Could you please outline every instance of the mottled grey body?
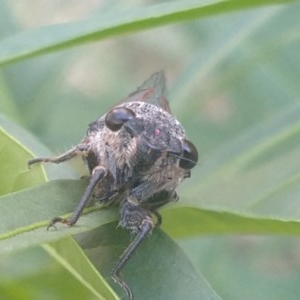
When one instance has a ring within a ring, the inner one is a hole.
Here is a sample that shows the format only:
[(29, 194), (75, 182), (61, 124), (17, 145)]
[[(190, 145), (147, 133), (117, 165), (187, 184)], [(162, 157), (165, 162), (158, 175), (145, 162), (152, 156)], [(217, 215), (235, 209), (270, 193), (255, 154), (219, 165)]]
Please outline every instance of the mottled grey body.
[[(117, 107), (123, 106), (132, 110), (137, 117), (128, 121), (124, 125), (119, 131), (114, 132), (105, 126), (105, 115), (95, 122), (91, 124), (86, 136), (82, 144), (88, 145), (86, 160), (91, 171), (97, 166), (103, 166), (107, 172), (107, 184), (99, 183), (94, 192), (94, 197), (101, 202), (105, 202), (126, 197), (135, 205), (150, 206), (154, 209), (160, 206), (161, 201), (166, 201), (166, 199), (156, 199), (157, 203), (153, 203), (155, 199), (155, 195), (159, 195), (163, 190), (165, 197), (168, 193), (173, 199), (175, 194), (175, 189), (182, 180), (189, 175), (190, 170), (185, 170), (179, 167), (179, 157), (182, 152), (182, 145), (181, 140), (185, 139), (185, 133), (183, 128), (179, 122), (171, 115), (162, 109), (152, 104), (144, 102), (126, 102)], [(173, 156), (177, 153), (177, 157)]]

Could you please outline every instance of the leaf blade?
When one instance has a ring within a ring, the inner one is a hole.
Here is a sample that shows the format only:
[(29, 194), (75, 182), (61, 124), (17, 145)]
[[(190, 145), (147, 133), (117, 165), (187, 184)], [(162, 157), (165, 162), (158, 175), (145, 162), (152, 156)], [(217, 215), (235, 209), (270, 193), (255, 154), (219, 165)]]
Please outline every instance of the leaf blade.
[(84, 181), (58, 180), (15, 193), (4, 196), (0, 198), (0, 253), (6, 253), (47, 242), (53, 241), (72, 234), (93, 229), (103, 223), (114, 221), (117, 217), (116, 211), (112, 209), (97, 211), (81, 217), (79, 225), (68, 228), (63, 226), (56, 231), (52, 230), (46, 231), (47, 224), (53, 217), (73, 212), (74, 211), (86, 185)]
[(84, 286), (88, 289), (99, 299), (119, 299), (116, 295), (100, 274), (90, 262), (74, 239), (70, 237), (66, 237), (58, 241), (42, 245), (43, 249), (46, 251), (57, 261), (65, 268)]
[[(90, 19), (69, 24), (54, 25), (19, 34), (0, 43), (0, 65), (11, 63), (23, 59), (28, 58), (73, 46), (92, 41), (99, 40), (122, 34), (134, 32), (168, 24), (185, 21), (229, 11), (265, 5), (286, 3), (287, 1), (274, 0), (256, 1), (209, 1), (203, 4), (193, 0), (186, 3), (178, 2), (164, 3), (149, 7), (139, 8), (138, 9), (99, 16)], [(288, 1), (290, 4), (294, 1)]]
[[(193, 299), (220, 300), (220, 298), (203, 277), (195, 268), (179, 246), (160, 230), (156, 230), (148, 239), (145, 239), (121, 273), (123, 273), (122, 277), (131, 287), (135, 298), (140, 299), (183, 299), (186, 297)], [(117, 290), (121, 298), (124, 294), (124, 291), (114, 284), (110, 277), (111, 270), (123, 251), (129, 245), (128, 233), (122, 230), (116, 228), (116, 223), (111, 223), (87, 233), (77, 235), (76, 239), (83, 248), (86, 254), (96, 267)]]

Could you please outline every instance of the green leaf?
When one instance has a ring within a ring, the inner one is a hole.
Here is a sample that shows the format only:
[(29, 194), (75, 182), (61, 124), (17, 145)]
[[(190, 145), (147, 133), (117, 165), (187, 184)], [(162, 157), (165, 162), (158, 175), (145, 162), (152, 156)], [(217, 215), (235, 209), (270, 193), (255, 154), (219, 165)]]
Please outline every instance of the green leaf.
[[(245, 134), (232, 145), (223, 148), (221, 152), (211, 159), (211, 163), (195, 171), (189, 183), (187, 183), (182, 192), (183, 198), (179, 203), (163, 211), (164, 220), (163, 227), (166, 231), (174, 236), (186, 236), (190, 234), (215, 233), (256, 233), (299, 234), (298, 224), (300, 217), (298, 208), (300, 191), (299, 183), (300, 177), (300, 163), (299, 159), (300, 147), (300, 124), (299, 120), (300, 106), (296, 104), (291, 108), (283, 111), (267, 123), (262, 124)], [(190, 198), (185, 197), (185, 189)], [(175, 225), (175, 221), (179, 226)]]
[(0, 255), (0, 262), (1, 269), (0, 278), (0, 283), (1, 299), (10, 300), (56, 299), (79, 299), (94, 300), (99, 299), (88, 289), (78, 281), (75, 277), (71, 276), (69, 271), (61, 266), (62, 265), (51, 256), (41, 247), (35, 247), (33, 248), (29, 248), (11, 255)]
[(198, 169), (186, 185), (189, 192), (189, 199), (183, 200), (186, 204), (199, 207), (203, 207), (220, 210), (225, 209), (233, 212), (246, 213), (269, 217), (299, 220), (299, 213), (292, 208), (297, 206), (300, 193), (300, 189), (298, 184), (300, 176), (299, 172), (300, 166), (299, 156), (300, 146), (300, 124), (299, 120), (300, 108), (299, 103), (295, 104), (277, 114), (271, 119), (253, 128), (227, 147), (223, 147), (221, 152), (216, 154), (205, 167)]
[(58, 241), (43, 245), (43, 247), (47, 252), (70, 272), (78, 281), (95, 295), (99, 299), (117, 299), (117, 297), (113, 291), (100, 274), (90, 262), (85, 255), (82, 250), (78, 245), (72, 237), (68, 237)]
[(234, 1), (208, 1), (203, 3), (193, 0), (182, 2), (178, 1), (166, 3), (145, 7), (126, 10), (115, 11), (111, 14), (107, 13), (85, 20), (67, 24), (61, 24), (49, 26), (22, 33), (5, 40), (0, 43), (0, 65), (7, 64), (22, 59), (39, 55), (88, 42), (99, 40), (127, 33), (131, 33), (168, 24), (175, 23), (227, 12), (270, 4), (290, 3), (294, 1), (269, 0), (261, 1), (236, 0)]
[[(130, 286), (136, 299), (204, 299), (220, 299), (218, 296), (191, 263), (180, 247), (165, 234), (159, 230), (155, 230), (151, 236), (144, 241), (122, 271), (122, 277)], [(119, 291), (120, 296), (124, 296), (124, 291), (114, 284), (110, 277), (111, 270), (119, 258), (121, 254), (130, 242), (128, 232), (120, 229), (116, 229), (116, 223), (111, 223), (96, 229), (88, 233), (80, 234), (76, 237), (82, 247), (89, 258), (100, 272), (104, 275), (114, 288)]]
[[(192, 207), (180, 207), (176, 208), (163, 210), (163, 223), (162, 228), (174, 238), (184, 238), (193, 236), (209, 234), (213, 235), (222, 234), (273, 234), (300, 235), (300, 224), (299, 220), (289, 220), (287, 219), (260, 217), (256, 215), (239, 214), (220, 210), (211, 210)], [(178, 225), (175, 227), (175, 220)]]
[(299, 275), (299, 267), (295, 260), (297, 261), (299, 237), (281, 236), (225, 235), (209, 236), (193, 239), (186, 239), (180, 243), (188, 253), (191, 258), (214, 288), (223, 298), (232, 300), (249, 299), (263, 300), (267, 299), (278, 300), (286, 299), (293, 300), (297, 300), (300, 289), (298, 285)]
[[(176, 72), (189, 64), (177, 86), (170, 98), (172, 107), (199, 148), (201, 155), (199, 167), (192, 170), (192, 177), (180, 186), (180, 202), (163, 210), (163, 229), (173, 237), (194, 238), (194, 242), (199, 246), (207, 233), (210, 240), (214, 234), (250, 233), (299, 234), (299, 116), (299, 75), (299, 48), (298, 11), (291, 4), (288, 8), (282, 5), (276, 9), (257, 10), (210, 19), (177, 28), (173, 37), (168, 35), (168, 41), (151, 38), (144, 32), (139, 40), (130, 39), (126, 49), (114, 45), (119, 51), (115, 57), (101, 61), (101, 74), (107, 81), (101, 81), (101, 99), (112, 99), (121, 88), (131, 80), (132, 73), (139, 76), (148, 72), (147, 66), (153, 67), (153, 56), (169, 72)], [(28, 31), (2, 41), (0, 51), (2, 64), (75, 45), (156, 26), (218, 13), (268, 3), (264, 1), (211, 1), (206, 5), (188, 1), (184, 3), (172, 2), (148, 8), (132, 9), (132, 18), (125, 8), (121, 13), (107, 14), (105, 18), (86, 20), (76, 23), (56, 25)], [(278, 247), (271, 245), (259, 260), (255, 254), (243, 270), (237, 268), (249, 253), (249, 244), (240, 247), (241, 241), (226, 237), (227, 248), (217, 240), (205, 254), (200, 246), (196, 250), (185, 247), (185, 252), (194, 252), (192, 270), (188, 268), (187, 277), (197, 266), (215, 289), (226, 299), (276, 299), (297, 299), (298, 274), (295, 262), (299, 260), (297, 254), (297, 243), (291, 243), (281, 253), (287, 260), (278, 260), (274, 253)], [(74, 228), (59, 227), (58, 231), (46, 232), (45, 227), (51, 217), (74, 211), (85, 187), (84, 181), (70, 183), (52, 182), (44, 186), (0, 198), (0, 227), (1, 232), (0, 251), (6, 253), (97, 227), (107, 230), (106, 225), (114, 227), (107, 231), (112, 239), (118, 239), (114, 224), (107, 224), (118, 219), (118, 213), (114, 208), (89, 213), (83, 216)], [(49, 70), (44, 63), (36, 62), (36, 70), (29, 60), (21, 73), (17, 64), (7, 80), (12, 96), (16, 91), (20, 99), (10, 107), (10, 101), (5, 102), (4, 112), (14, 116), (14, 109), (19, 108), (16, 118), (21, 116), (28, 121), (32, 129), (53, 148), (68, 146), (72, 138), (62, 145), (59, 140), (66, 141), (61, 129), (70, 122), (75, 133), (74, 124), (85, 112), (88, 122), (99, 102), (88, 108), (86, 97), (97, 84), (85, 90), (86, 81), (74, 92), (82, 106), (75, 106), (72, 94), (68, 99), (66, 90), (52, 94), (49, 88), (33, 89), (41, 86), (39, 67), (44, 71), (46, 81), (56, 92), (60, 88), (52, 82), (58, 82), (65, 87), (69, 82), (61, 79), (73, 74), (73, 69), (64, 71), (63, 75), (55, 74), (55, 79), (47, 77)], [(125, 269), (123, 275), (137, 294), (143, 295), (142, 291), (156, 295), (154, 289), (161, 278), (154, 270), (153, 260), (140, 272), (141, 267), (161, 245), (169, 245), (165, 239), (154, 239), (160, 232), (155, 230)], [(72, 252), (70, 262), (66, 257), (68, 253), (56, 257), (71, 273), (82, 288), (90, 282), (79, 279), (86, 271), (93, 275), (93, 286), (102, 280), (89, 269), (85, 256), (66, 242), (61, 247)], [(44, 271), (32, 279), (32, 287), (52, 293), (53, 277), (56, 285), (68, 286), (54, 268), (52, 273)], [(3, 296), (16, 295), (13, 299), (34, 299), (32, 291), (26, 283), (12, 279), (10, 293)], [(11, 131), (8, 125), (4, 135), (11, 136), (22, 146), (14, 152), (7, 151), (3, 164), (18, 155), (24, 147), (34, 149)], [(177, 271), (160, 280), (171, 290), (181, 285)], [(129, 51), (135, 55), (137, 50), (143, 58), (143, 63), (133, 67), (137, 72), (128, 72)], [(109, 274), (111, 267), (127, 244), (127, 239), (107, 267), (99, 263), (99, 270)], [(32, 257), (24, 252), (29, 265), (35, 265), (40, 258), (32, 248)], [(203, 290), (215, 294), (196, 275), (195, 286), (202, 285)], [(79, 68), (79, 72), (89, 81), (96, 75)], [(283, 288), (279, 274), (287, 273), (288, 288)], [(66, 168), (64, 166), (48, 166), (55, 175)], [(253, 286), (249, 294), (248, 276), (238, 276), (247, 272), (251, 273)], [(192, 7), (190, 11), (175, 12), (177, 5)], [(74, 119), (64, 118), (71, 102)], [(72, 262), (77, 253), (84, 265), (81, 272), (77, 262)], [(154, 277), (150, 287), (145, 278), (148, 269)], [(168, 270), (173, 269), (162, 263), (166, 253), (157, 256), (158, 265), (163, 264)], [(41, 98), (50, 103), (41, 112)], [(272, 286), (272, 290), (262, 294), (260, 287)], [(278, 280), (265, 280), (265, 274), (275, 275)], [(227, 270), (219, 259), (223, 254), (228, 265)], [(69, 299), (62, 287), (60, 298)], [(42, 151), (34, 155), (48, 156), (48, 151)], [(207, 265), (197, 264), (200, 255)], [(19, 260), (10, 270), (19, 270)], [(149, 250), (146, 256), (142, 253), (149, 242)], [(5, 166), (1, 175), (1, 185), (3, 174), (8, 177)], [(154, 18), (153, 8), (161, 9)], [(112, 92), (109, 72), (114, 79)], [(97, 256), (99, 248), (95, 249), (88, 249)], [(74, 64), (74, 57), (63, 65)], [(0, 269), (6, 274), (5, 261)], [(113, 252), (112, 241), (107, 250)], [(80, 61), (87, 61), (86, 52)], [(54, 135), (59, 142), (53, 146)], [(36, 166), (29, 172), (34, 172), (41, 167)], [(165, 51), (167, 58), (158, 55)], [(50, 283), (44, 286), (45, 276)], [(279, 245), (286, 245), (287, 237)], [(104, 85), (109, 90), (103, 95)], [(136, 268), (140, 276), (134, 277)], [(172, 99), (179, 100), (173, 106)], [(164, 7), (175, 10), (163, 11)], [(16, 82), (16, 73), (21, 80)], [(27, 185), (34, 185), (35, 179)], [(206, 271), (210, 268), (210, 277)], [(40, 269), (45, 270), (40, 262)], [(213, 277), (218, 277), (220, 284)]]
[(86, 185), (86, 181), (82, 181), (61, 180), (59, 181), (54, 181), (35, 187), (18, 192), (6, 195), (0, 198), (0, 253), (15, 251), (27, 247), (51, 241), (57, 240), (61, 238), (78, 232), (90, 230), (100, 225), (111, 221), (117, 219), (116, 211), (112, 209), (108, 210), (103, 210), (81, 217), (78, 225), (71, 228), (62, 226), (59, 230), (50, 230), (47, 232), (46, 228), (52, 218), (58, 216), (73, 212), (77, 206)]
[[(289, 208), (298, 205), (299, 188), (297, 183), (299, 178), (299, 160), (297, 160), (300, 146), (300, 139), (295, 139), (300, 130), (298, 116), (300, 111), (295, 108), (281, 115), (263, 126), (263, 130), (255, 130), (248, 135), (243, 142), (244, 150), (234, 145), (227, 150), (222, 152), (222, 157), (215, 157), (213, 165), (199, 170), (204, 173), (202, 181), (200, 175), (192, 176), (196, 181), (191, 183), (189, 190), (190, 200), (184, 199), (177, 204), (175, 209), (171, 205), (163, 211), (164, 222), (163, 227), (172, 235), (188, 236), (192, 234), (202, 234), (206, 232), (213, 233), (235, 233), (239, 232), (256, 233), (299, 234), (298, 222), (299, 218), (297, 211)], [(89, 230), (96, 227), (99, 222), (104, 224), (117, 218), (113, 208), (92, 213), (81, 218), (75, 227), (44, 234), (44, 227), (51, 218), (74, 211), (87, 183), (85, 180), (79, 181), (63, 181), (57, 181), (0, 198), (1, 225), (2, 251), (59, 238), (66, 235)], [(276, 176), (266, 177), (266, 173), (273, 172), (277, 169)], [(289, 149), (289, 155), (282, 151), (282, 146)], [(287, 197), (289, 197), (289, 207), (285, 206)], [(257, 182), (256, 189), (252, 189), (253, 182)], [(244, 199), (240, 201), (239, 195), (243, 195)], [(215, 190), (215, 186), (224, 191)], [(188, 205), (191, 209), (183, 207)], [(250, 142), (251, 148), (247, 147)], [(202, 220), (206, 222), (205, 227)]]
[(46, 171), (42, 165), (37, 165), (29, 169), (27, 162), (35, 156), (51, 156), (51, 152), (34, 137), (33, 135), (4, 116), (0, 114), (0, 160), (1, 164), (0, 177), (1, 175), (0, 195), (21, 190), (35, 185), (43, 183), (49, 180), (53, 180), (62, 178), (67, 179), (71, 179), (75, 177), (74, 172), (67, 165), (62, 168), (48, 168), (46, 165)]
[(2, 114), (6, 116), (12, 117), (16, 119), (14, 120), (20, 120), (21, 118), (18, 112), (18, 110), (14, 102), (12, 97), (9, 92), (9, 90), (4, 81), (3, 76), (0, 75), (0, 88), (1, 108), (1, 112), (0, 119)]
[[(29, 145), (33, 139), (26, 131), (11, 122), (4, 117), (0, 115), (0, 161), (1, 165), (0, 178), (1, 183), (0, 186), (0, 195), (1, 195), (27, 188), (36, 184), (42, 183), (46, 181), (46, 176), (41, 167), (36, 168), (32, 171), (28, 170), (27, 161), (34, 156), (27, 146), (24, 146), (17, 137), (22, 137), (23, 140), (27, 139)], [(32, 144), (37, 144), (37, 142), (33, 142)]]

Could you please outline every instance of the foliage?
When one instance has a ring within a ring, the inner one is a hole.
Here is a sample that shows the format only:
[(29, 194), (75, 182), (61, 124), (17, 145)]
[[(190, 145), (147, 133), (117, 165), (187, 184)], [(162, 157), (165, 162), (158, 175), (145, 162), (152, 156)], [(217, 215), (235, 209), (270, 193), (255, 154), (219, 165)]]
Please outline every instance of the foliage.
[(89, 207), (75, 227), (46, 232), (47, 221), (54, 216), (68, 214), (73, 211), (86, 185), (86, 179), (78, 179), (85, 171), (80, 161), (67, 165), (27, 168), (27, 160), (35, 156), (46, 156), (61, 152), (80, 140), (88, 124), (125, 96), (156, 70), (165, 69), (169, 80), (169, 99), (172, 110), (185, 127), (190, 139), (196, 144), (201, 154), (200, 165), (193, 169), (192, 177), (179, 188), (180, 202), (162, 209), (163, 223), (141, 247), (122, 273), (132, 287), (137, 299), (299, 299), (299, 240), (288, 236), (300, 234), (299, 184), (300, 154), (299, 52), (300, 48), (299, 17), (300, 5), (293, 1), (171, 1), (145, 4), (108, 1), (99, 3), (68, 0), (63, 2), (0, 2), (1, 25), (0, 58), (1, 71), (0, 84), (1, 109), (0, 122), (0, 255), (0, 299), (117, 299), (124, 294), (109, 279), (110, 269), (130, 240), (128, 234), (117, 227), (118, 213), (116, 208)]

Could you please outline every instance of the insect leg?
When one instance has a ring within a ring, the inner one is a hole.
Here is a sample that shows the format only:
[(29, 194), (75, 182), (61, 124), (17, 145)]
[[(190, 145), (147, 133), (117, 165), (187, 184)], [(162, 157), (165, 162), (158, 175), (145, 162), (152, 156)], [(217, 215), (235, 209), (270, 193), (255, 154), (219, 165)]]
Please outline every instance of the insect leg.
[(157, 222), (156, 220), (156, 225), (159, 226), (162, 224), (162, 217), (160, 213), (156, 210), (155, 209), (152, 213), (155, 215)]
[(156, 225), (159, 226), (162, 224), (162, 217), (158, 211), (156, 210), (159, 208), (170, 202), (174, 201), (178, 201), (178, 196), (175, 191), (168, 192), (164, 191), (162, 191), (154, 196), (151, 201), (153, 206), (151, 209), (152, 214), (156, 217)]
[(78, 205), (72, 216), (70, 218), (66, 218), (56, 217), (51, 220), (47, 228), (48, 229), (56, 226), (54, 225), (58, 222), (69, 225), (70, 226), (74, 225), (76, 223), (89, 200), (92, 194), (95, 187), (105, 176), (107, 172), (106, 171), (103, 166), (98, 166), (94, 168), (94, 169), (89, 183)]
[(83, 154), (89, 150), (89, 145), (85, 144), (80, 144), (78, 145), (64, 153), (58, 156), (51, 158), (35, 158), (28, 161), (28, 165), (29, 167), (33, 164), (43, 162), (60, 163), (68, 160), (80, 154)]
[(140, 244), (145, 238), (152, 230), (154, 226), (153, 220), (151, 218), (149, 213), (141, 207), (133, 205), (126, 201), (125, 205), (122, 205), (121, 210), (121, 226), (131, 229), (132, 232), (137, 234), (133, 240), (127, 248), (122, 254), (119, 260), (115, 266), (112, 271), (111, 276), (115, 283), (119, 284), (120, 287), (127, 293), (128, 299), (133, 300), (133, 294), (131, 289), (125, 281), (121, 278), (120, 273), (123, 268), (132, 255), (136, 250)]

